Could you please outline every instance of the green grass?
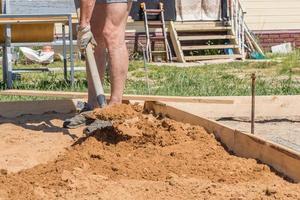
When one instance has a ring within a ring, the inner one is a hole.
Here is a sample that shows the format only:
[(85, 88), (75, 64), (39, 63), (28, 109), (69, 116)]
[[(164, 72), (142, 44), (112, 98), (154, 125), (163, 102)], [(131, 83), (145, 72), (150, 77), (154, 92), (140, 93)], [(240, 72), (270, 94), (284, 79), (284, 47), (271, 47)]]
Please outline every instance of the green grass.
[[(239, 96), (250, 95), (251, 74), (256, 72), (257, 78), (257, 95), (295, 95), (300, 94), (300, 75), (299, 70), (295, 70), (300, 68), (299, 51), (286, 56), (271, 56), (271, 60), (267, 62), (236, 62), (224, 64), (218, 64), (187, 68), (179, 68), (168, 66), (159, 67), (148, 64), (149, 90), (146, 80), (146, 74), (144, 70), (142, 61), (133, 61), (130, 63), (129, 74), (127, 83), (125, 93), (130, 94), (146, 94), (159, 95), (182, 96)], [(83, 72), (77, 72), (75, 85), (72, 88), (69, 83), (64, 81), (62, 72), (58, 73), (30, 73), (22, 74), (22, 79), (14, 82), (14, 88), (19, 89), (42, 90), (73, 91), (87, 91), (87, 81)], [(40, 100), (46, 98), (26, 97), (10, 97), (0, 96), (0, 101), (35, 100)], [(61, 67), (63, 63), (55, 62), (49, 67)], [(106, 78), (105, 85), (105, 91), (109, 93), (109, 82)], [(22, 68), (26, 67), (31, 68), (37, 65), (30, 65), (26, 66), (19, 64), (16, 68)], [(77, 63), (77, 66), (83, 66), (85, 63)]]

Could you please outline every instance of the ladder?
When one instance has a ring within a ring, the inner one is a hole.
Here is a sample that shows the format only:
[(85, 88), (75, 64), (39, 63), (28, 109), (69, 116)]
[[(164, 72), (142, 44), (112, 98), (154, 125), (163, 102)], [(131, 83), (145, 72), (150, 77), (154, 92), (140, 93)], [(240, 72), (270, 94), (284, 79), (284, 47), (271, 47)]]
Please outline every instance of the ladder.
[[(164, 57), (166, 62), (171, 62), (172, 60), (172, 55), (170, 47), (168, 41), (166, 27), (164, 15), (164, 5), (160, 1), (158, 9), (147, 9), (145, 1), (144, 3), (141, 3), (141, 9), (143, 10), (144, 16), (144, 21), (146, 36), (147, 41), (146, 46), (146, 57), (148, 61), (149, 62), (153, 62), (154, 58), (160, 55)], [(155, 42), (156, 42), (159, 41), (163, 43), (163, 49), (161, 50), (155, 50)], [(153, 28), (160, 28), (161, 30), (161, 35), (157, 35), (157, 33), (151, 34), (150, 33), (150, 29)], [(158, 20), (150, 20), (149, 21), (148, 16), (152, 16), (156, 16)]]

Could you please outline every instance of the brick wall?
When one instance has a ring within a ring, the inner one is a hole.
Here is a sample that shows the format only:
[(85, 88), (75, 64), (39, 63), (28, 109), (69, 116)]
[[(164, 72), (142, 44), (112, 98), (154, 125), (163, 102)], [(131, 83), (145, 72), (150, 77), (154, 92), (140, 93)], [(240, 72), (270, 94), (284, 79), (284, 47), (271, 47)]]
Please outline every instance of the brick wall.
[(271, 47), (282, 43), (291, 42), (294, 47), (299, 48), (300, 48), (300, 31), (273, 31), (268, 32), (264, 31), (266, 32), (255, 32), (256, 35), (261, 45), (265, 50), (270, 51)]
[[(125, 38), (128, 49), (130, 54), (137, 52), (141, 53), (142, 52), (142, 48), (140, 44), (142, 44), (145, 48), (146, 46), (146, 37), (145, 33), (126, 33), (126, 37)], [(155, 44), (155, 49), (157, 50), (163, 48), (164, 44), (164, 43), (160, 41), (156, 41)], [(159, 33), (154, 34), (157, 36), (161, 36), (161, 34)], [(169, 41), (170, 42), (172, 41), (168, 35)], [(171, 49), (172, 49), (172, 45), (170, 44), (171, 45)]]

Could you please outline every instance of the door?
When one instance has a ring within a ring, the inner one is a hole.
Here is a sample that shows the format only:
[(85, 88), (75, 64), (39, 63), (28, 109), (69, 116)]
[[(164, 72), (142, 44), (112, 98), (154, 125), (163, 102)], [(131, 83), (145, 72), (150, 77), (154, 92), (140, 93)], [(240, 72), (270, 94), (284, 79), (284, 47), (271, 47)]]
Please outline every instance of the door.
[(206, 20), (213, 21), (220, 20), (221, 6), (221, 0), (176, 0), (176, 5), (177, 21), (193, 21)]

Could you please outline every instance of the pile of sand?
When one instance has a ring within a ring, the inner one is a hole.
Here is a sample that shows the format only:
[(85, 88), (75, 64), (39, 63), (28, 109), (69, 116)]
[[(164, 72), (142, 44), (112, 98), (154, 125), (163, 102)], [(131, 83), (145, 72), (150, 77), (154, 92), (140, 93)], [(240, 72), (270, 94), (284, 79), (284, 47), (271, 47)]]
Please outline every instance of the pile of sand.
[(261, 164), (252, 159), (245, 159), (229, 154), (213, 135), (206, 132), (202, 127), (185, 124), (143, 113), (141, 107), (129, 105), (122, 105), (100, 110), (96, 110), (94, 114), (96, 118), (113, 120), (114, 126), (98, 132), (93, 137), (81, 138), (63, 154), (54, 161), (39, 165), (33, 168), (16, 173), (8, 174), (4, 169), (0, 173), (0, 199), (300, 199), (300, 185), (286, 181), (272, 172), (268, 166)]

